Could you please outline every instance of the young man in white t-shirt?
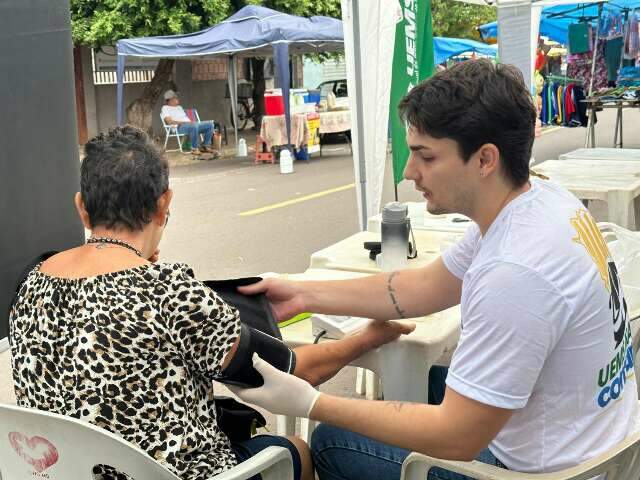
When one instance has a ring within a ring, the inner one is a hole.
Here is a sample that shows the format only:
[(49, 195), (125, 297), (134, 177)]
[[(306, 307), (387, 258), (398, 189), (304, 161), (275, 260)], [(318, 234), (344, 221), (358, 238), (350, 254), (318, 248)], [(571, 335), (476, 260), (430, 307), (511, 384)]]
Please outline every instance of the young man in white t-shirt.
[[(534, 137), (535, 109), (519, 72), (513, 67), (475, 59), (439, 73), (411, 90), (398, 107), (408, 125), (407, 142), (412, 151), (404, 174), (425, 197), (430, 214), (458, 212), (475, 220), (462, 240), (425, 268), (382, 274), (354, 280), (327, 282), (294, 282), (270, 279), (245, 289), (246, 294), (264, 290), (281, 320), (302, 311), (349, 315), (385, 320), (418, 317), (461, 304), (461, 335), (448, 372), (444, 397), (439, 405), (430, 405), (346, 399), (319, 393), (304, 382), (284, 374), (258, 359), (253, 362), (266, 378), (264, 387), (237, 392), (244, 399), (278, 413), (306, 416), (324, 423), (314, 432), (311, 446), (320, 479), (398, 479), (403, 460), (411, 450), (446, 459), (481, 461), (520, 472), (552, 472), (579, 464), (600, 454), (638, 430), (638, 408), (628, 312), (615, 264), (591, 215), (573, 195), (550, 181), (529, 178), (528, 166)], [(435, 468), (429, 472), (429, 479), (465, 479), (462, 475)]]
[[(164, 94), (164, 98), (166, 103), (161, 109), (160, 115), (166, 125), (177, 125), (177, 131), (181, 134), (189, 135), (191, 146), (191, 154), (198, 156), (201, 152), (208, 153), (212, 153), (216, 156), (220, 155), (211, 146), (213, 134), (213, 126), (212, 122), (193, 122), (188, 116), (180, 103), (178, 94), (172, 90), (167, 90)], [(202, 146), (200, 146), (200, 134), (204, 134), (204, 140)]]

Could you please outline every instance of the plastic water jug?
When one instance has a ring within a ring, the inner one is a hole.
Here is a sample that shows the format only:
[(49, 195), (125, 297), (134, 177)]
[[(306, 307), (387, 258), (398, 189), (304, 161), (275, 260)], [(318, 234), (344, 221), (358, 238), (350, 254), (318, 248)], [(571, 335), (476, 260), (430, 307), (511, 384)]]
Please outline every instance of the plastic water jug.
[(285, 174), (293, 173), (293, 160), (290, 151), (287, 149), (283, 149), (280, 153), (280, 159), (279, 157), (280, 167), (280, 173)]
[(381, 233), (381, 253), (378, 258), (380, 268), (384, 271), (391, 271), (406, 268), (408, 264), (409, 243), (409, 233), (410, 229), (408, 217), (408, 208), (406, 204), (395, 202), (390, 202), (385, 205), (382, 212)]
[(245, 139), (241, 138), (238, 143), (237, 154), (238, 157), (245, 157), (248, 155), (246, 142)]

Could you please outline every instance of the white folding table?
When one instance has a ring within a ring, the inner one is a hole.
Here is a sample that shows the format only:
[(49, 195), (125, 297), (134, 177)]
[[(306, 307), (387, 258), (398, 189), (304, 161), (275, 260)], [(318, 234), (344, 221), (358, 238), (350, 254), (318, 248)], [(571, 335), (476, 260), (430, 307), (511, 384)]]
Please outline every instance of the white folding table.
[(566, 188), (582, 200), (599, 200), (607, 203), (608, 221), (630, 229), (635, 229), (636, 221), (635, 199), (640, 195), (640, 162), (629, 160), (606, 160), (568, 159), (566, 160), (548, 160), (533, 167), (533, 170), (546, 176), (552, 181)]
[[(368, 273), (377, 273), (381, 271), (375, 262), (369, 258), (369, 252), (363, 248), (364, 242), (373, 241), (380, 241), (380, 233), (364, 231), (359, 232), (324, 249), (317, 251), (311, 255), (310, 268), (318, 268)], [(416, 258), (408, 261), (408, 268), (416, 268), (426, 265), (438, 257), (447, 246), (455, 242), (462, 236), (464, 232), (443, 232), (423, 230), (414, 231), (418, 254)]]
[(611, 160), (634, 161), (640, 161), (640, 149), (605, 148), (581, 148), (559, 155), (560, 160), (574, 159), (595, 160)]
[[(459, 214), (450, 214), (434, 215), (429, 213), (426, 209), (426, 202), (406, 202), (408, 209), (408, 215), (414, 232), (418, 230), (427, 230), (462, 234), (473, 222), (466, 216)], [(371, 232), (381, 232), (381, 226), (382, 214), (380, 214), (370, 217), (367, 224), (367, 230)]]

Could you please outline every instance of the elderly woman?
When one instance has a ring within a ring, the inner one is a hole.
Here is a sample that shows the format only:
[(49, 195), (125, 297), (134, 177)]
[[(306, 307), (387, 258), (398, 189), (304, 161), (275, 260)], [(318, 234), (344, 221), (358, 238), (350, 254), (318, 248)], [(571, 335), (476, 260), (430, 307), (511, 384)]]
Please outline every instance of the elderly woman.
[[(299, 439), (262, 435), (233, 444), (217, 426), (212, 380), (219, 377), (232, 358), (239, 340), (240, 324), (238, 312), (197, 279), (186, 264), (156, 263), (159, 243), (168, 221), (172, 192), (168, 186), (168, 163), (144, 132), (127, 125), (97, 136), (86, 145), (86, 156), (81, 167), (81, 191), (74, 197), (78, 213), (91, 235), (86, 244), (54, 255), (31, 271), (21, 287), (10, 315), (10, 335), (15, 389), (19, 405), (68, 415), (90, 422), (118, 434), (137, 445), (184, 480), (206, 479), (232, 467), (270, 445), (286, 446), (292, 453), (296, 478), (313, 479), (313, 472), (307, 445)], [(296, 349), (297, 361), (294, 374), (314, 383), (324, 381), (357, 356), (412, 330), (413, 326), (380, 324), (371, 326), (358, 335), (339, 341)]]

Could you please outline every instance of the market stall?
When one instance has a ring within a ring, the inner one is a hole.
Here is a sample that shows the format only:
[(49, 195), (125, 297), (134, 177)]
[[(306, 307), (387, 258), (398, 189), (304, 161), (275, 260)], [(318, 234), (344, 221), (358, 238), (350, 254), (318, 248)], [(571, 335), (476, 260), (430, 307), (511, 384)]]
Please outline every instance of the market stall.
[[(640, 69), (636, 65), (640, 59), (640, 47), (638, 23), (640, 19), (640, 0), (622, 0), (607, 3), (568, 5), (558, 5), (542, 9), (540, 17), (540, 33), (566, 46), (566, 73), (546, 76), (543, 85), (537, 90), (540, 97), (540, 118), (543, 125), (588, 126), (584, 146), (596, 147), (596, 112), (606, 109), (613, 109), (617, 112), (613, 136), (613, 147), (623, 147), (622, 129), (624, 109), (640, 107), (638, 88), (640, 84)], [(499, 35), (496, 22), (478, 27), (483, 39), (490, 39)]]
[(289, 106), (289, 55), (310, 53), (342, 51), (344, 40), (342, 22), (334, 18), (318, 16), (307, 18), (286, 14), (265, 7), (250, 5), (243, 8), (223, 22), (201, 31), (190, 34), (126, 39), (119, 40), (116, 45), (117, 55), (117, 120), (120, 125), (123, 120), (123, 80), (126, 57), (192, 59), (198, 59), (225, 56), (229, 59), (229, 79), (231, 103), (236, 126), (238, 125), (236, 112), (237, 100), (237, 86), (236, 57), (274, 57), (278, 76), (281, 82), (285, 120), (288, 132), (290, 127)]

